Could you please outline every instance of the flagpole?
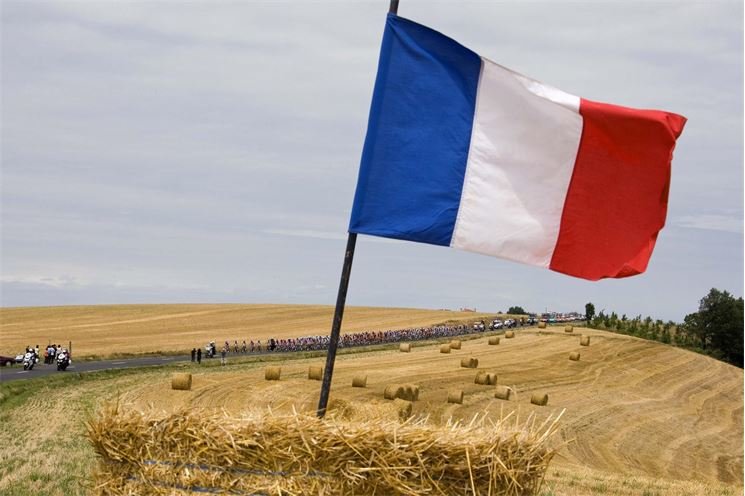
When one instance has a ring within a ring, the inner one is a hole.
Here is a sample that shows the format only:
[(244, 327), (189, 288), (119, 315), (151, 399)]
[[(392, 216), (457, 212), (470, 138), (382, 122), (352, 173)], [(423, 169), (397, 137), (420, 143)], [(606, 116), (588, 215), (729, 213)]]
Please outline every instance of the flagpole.
[(325, 414), (328, 401), (339, 338), (347, 291), (352, 265), (354, 255), (357, 233), (349, 233), (337, 299), (330, 338), (327, 356), (317, 414), (318, 418), (323, 418)]
[[(325, 367), (317, 412), (318, 418), (323, 418), (326, 412), (336, 356), (347, 292), (349, 282), (356, 243), (357, 233), (348, 233), (348, 237), (338, 294), (329, 342), (329, 345)], [(399, 0), (390, 0), (389, 9), (389, 13), (397, 14)]]

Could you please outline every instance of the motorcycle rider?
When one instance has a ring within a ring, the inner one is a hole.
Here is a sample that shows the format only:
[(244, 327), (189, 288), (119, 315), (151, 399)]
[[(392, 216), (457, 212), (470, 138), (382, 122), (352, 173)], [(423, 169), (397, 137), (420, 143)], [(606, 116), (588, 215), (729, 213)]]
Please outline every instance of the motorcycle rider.
[(28, 346), (25, 353), (23, 362), (24, 370), (32, 370), (34, 365), (38, 359), (35, 354), (34, 349)]
[(70, 355), (67, 349), (63, 348), (57, 355), (57, 366), (58, 370), (64, 370), (71, 364), (71, 360)]

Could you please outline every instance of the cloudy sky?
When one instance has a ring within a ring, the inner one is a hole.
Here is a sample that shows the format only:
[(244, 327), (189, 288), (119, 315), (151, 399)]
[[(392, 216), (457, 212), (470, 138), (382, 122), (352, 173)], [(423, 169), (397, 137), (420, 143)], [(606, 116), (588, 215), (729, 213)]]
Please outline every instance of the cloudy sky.
[[(362, 2), (82, 2), (2, 1), (2, 306), (177, 302), (258, 302), (334, 304), (387, 5), (385, 0)], [(634, 107), (665, 109), (690, 119), (675, 151), (668, 219), (646, 274), (628, 279), (587, 282), (537, 268), (440, 247), (359, 236), (348, 299), (348, 304), (437, 308), (475, 307), (496, 312), (518, 304), (530, 310), (582, 310), (589, 300), (602, 309), (680, 321), (713, 286), (742, 296), (743, 276), (743, 7), (741, 1), (685, 2), (420, 2), (402, 0), (398, 14), (444, 32), (478, 53), (519, 72), (586, 98)]]

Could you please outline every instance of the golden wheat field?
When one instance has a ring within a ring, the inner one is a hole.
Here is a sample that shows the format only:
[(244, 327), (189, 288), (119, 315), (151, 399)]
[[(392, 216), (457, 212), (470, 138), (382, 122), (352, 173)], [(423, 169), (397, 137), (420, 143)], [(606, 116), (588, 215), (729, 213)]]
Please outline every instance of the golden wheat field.
[[(743, 370), (685, 350), (632, 337), (581, 328), (565, 334), (563, 327), (518, 329), (513, 340), (502, 336), (498, 345), (488, 345), (488, 334), (463, 339), (461, 348), (440, 354), (440, 343), (412, 344), (411, 353), (400, 353), (398, 343), (384, 350), (342, 354), (337, 357), (330, 406), (335, 412), (352, 417), (388, 407), (382, 395), (389, 384), (412, 383), (420, 386), (419, 400), (413, 403), (413, 415), (427, 415), (432, 422), (443, 423), (450, 418), (467, 420), (477, 413), (549, 416), (564, 410), (560, 431), (553, 441), (562, 446), (547, 472), (541, 496), (606, 494), (611, 495), (730, 495), (743, 494)], [(63, 431), (82, 438), (83, 420), (107, 400), (117, 399), (124, 408), (172, 411), (182, 408), (224, 409), (230, 412), (269, 407), (276, 411), (303, 410), (313, 412), (317, 405), (320, 382), (308, 379), (309, 366), (323, 366), (323, 358), (296, 358), (283, 354), (266, 363), (244, 358), (229, 358), (227, 367), (219, 367), (214, 359), (200, 366), (189, 364), (72, 384), (65, 391), (43, 389), (31, 397), (29, 408), (7, 411), (2, 419), (10, 428), (3, 434), (0, 428), (0, 442), (15, 448), (0, 453), (0, 493), (26, 483), (30, 474), (47, 474), (54, 480), (62, 465), (70, 468), (77, 480), (84, 480), (95, 460), (84, 440), (75, 451), (57, 449), (54, 439)], [(132, 350), (141, 349), (148, 336), (141, 327), (154, 322), (170, 330), (159, 346), (179, 342), (179, 329), (189, 330), (193, 339), (220, 338), (219, 330), (210, 330), (207, 315), (220, 316), (223, 328), (242, 329), (247, 315), (233, 305), (207, 306), (203, 309), (172, 306), (119, 308), (107, 317), (99, 306), (86, 316), (69, 311), (68, 320), (56, 324), (41, 308), (39, 315), (28, 318), (36, 332), (56, 327), (68, 333), (94, 331), (89, 353), (102, 353), (108, 338), (125, 343), (130, 323), (142, 333)], [(395, 309), (347, 309), (345, 330), (398, 327), (453, 319), (454, 313)], [(300, 335), (312, 327), (297, 316), (291, 325), (272, 327), (286, 315), (312, 315), (321, 335), (332, 317), (328, 307), (303, 307), (291, 309), (270, 305), (268, 315), (254, 314), (255, 325), (280, 338)], [(496, 372), (498, 385), (512, 387), (514, 394), (508, 402), (494, 398), (495, 387), (474, 383), (478, 372)], [(193, 385), (190, 391), (171, 390), (172, 372), (191, 372)], [(265, 381), (265, 366), (281, 366), (280, 381)], [(548, 393), (548, 406), (531, 405), (532, 393)], [(450, 391), (464, 391), (463, 404), (446, 403)], [(460, 367), (462, 358), (478, 358), (477, 369)], [(352, 388), (354, 377), (366, 377), (366, 388)], [(590, 346), (580, 346), (581, 336), (590, 336)], [(581, 353), (578, 362), (568, 359), (571, 352)], [(27, 457), (14, 456), (21, 449), (27, 449)], [(17, 323), (24, 321), (19, 310), (14, 316)], [(64, 330), (64, 322), (79, 326)]]
[[(72, 342), (75, 357), (162, 352), (186, 352), (194, 347), (201, 347), (213, 340), (219, 344), (227, 340), (232, 344), (234, 340), (266, 340), (272, 337), (288, 338), (309, 335), (329, 335), (334, 311), (333, 306), (311, 305), (292, 305), (192, 304), (188, 305), (114, 305), (12, 308), (0, 309), (0, 354), (14, 354), (29, 346)], [(346, 307), (343, 325), (343, 332), (392, 329), (428, 325), (449, 320), (477, 319), (488, 314), (442, 310), (365, 307)]]

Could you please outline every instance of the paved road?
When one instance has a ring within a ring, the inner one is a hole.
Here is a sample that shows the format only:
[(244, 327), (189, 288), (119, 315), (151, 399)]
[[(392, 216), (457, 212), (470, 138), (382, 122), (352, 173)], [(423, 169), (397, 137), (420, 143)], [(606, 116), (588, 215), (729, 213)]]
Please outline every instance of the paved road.
[[(32, 371), (24, 371), (21, 364), (16, 364), (10, 367), (0, 366), (0, 383), (43, 376), (73, 372), (85, 372), (109, 369), (116, 369), (162, 365), (170, 363), (190, 361), (190, 355), (181, 356), (157, 356), (112, 360), (73, 362), (66, 372), (56, 371), (56, 364), (46, 365), (40, 362), (36, 365)], [(272, 354), (268, 350), (263, 352), (237, 355), (241, 357)], [(380, 343), (369, 345), (359, 345), (354, 347), (378, 346)], [(203, 356), (203, 361), (218, 360), (220, 358), (207, 359)], [(460, 335), (461, 338), (474, 334)], [(392, 342), (386, 344), (397, 344)]]
[(35, 365), (34, 369), (30, 371), (24, 371), (21, 364), (17, 364), (10, 367), (0, 366), (0, 383), (2, 382), (46, 376), (52, 374), (60, 374), (74, 372), (84, 372), (108, 369), (115, 369), (147, 366), (162, 365), (175, 362), (190, 361), (190, 356), (186, 355), (184, 356), (159, 356), (112, 360), (90, 361), (85, 361), (77, 362), (73, 359), (73, 364), (64, 372), (57, 372), (56, 365), (46, 365), (41, 362)]

